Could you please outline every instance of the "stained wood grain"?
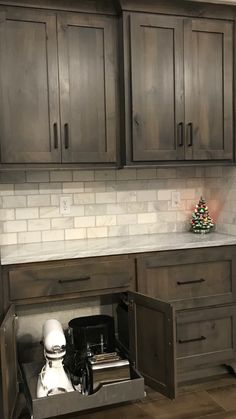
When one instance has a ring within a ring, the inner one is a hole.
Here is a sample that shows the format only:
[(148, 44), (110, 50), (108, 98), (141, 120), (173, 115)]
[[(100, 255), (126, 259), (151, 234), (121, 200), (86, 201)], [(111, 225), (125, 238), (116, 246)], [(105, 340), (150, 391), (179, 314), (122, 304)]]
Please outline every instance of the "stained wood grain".
[[(1, 144), (1, 163), (56, 163), (61, 161), (60, 146), (59, 117), (59, 102), (57, 54), (56, 21), (56, 16), (51, 13), (17, 9), (12, 8), (6, 12), (1, 12), (2, 16), (0, 26), (0, 108)], [(54, 132), (57, 126), (58, 132)]]
[(61, 14), (58, 19), (59, 70), (60, 86), (61, 118), (61, 130), (63, 137), (62, 159), (64, 163), (100, 163), (116, 161), (116, 146), (117, 142), (119, 113), (118, 109), (117, 49), (117, 32), (116, 21), (112, 18), (78, 14)]

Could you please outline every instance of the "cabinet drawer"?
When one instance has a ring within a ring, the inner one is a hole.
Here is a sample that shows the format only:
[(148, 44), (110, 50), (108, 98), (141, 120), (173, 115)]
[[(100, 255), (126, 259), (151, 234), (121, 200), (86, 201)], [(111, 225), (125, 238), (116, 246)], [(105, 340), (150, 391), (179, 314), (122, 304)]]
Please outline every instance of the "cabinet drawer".
[(177, 363), (178, 367), (187, 368), (203, 365), (205, 363), (221, 363), (234, 358), (235, 342), (235, 324), (236, 306), (222, 306), (222, 307), (186, 311), (177, 313), (177, 336), (176, 349)]
[(233, 285), (235, 276), (234, 248), (217, 248), (215, 249), (197, 249), (172, 252), (168, 252), (145, 259), (138, 262), (138, 290), (143, 293), (162, 300), (175, 303), (176, 308), (190, 308), (220, 304), (231, 303), (235, 301)]
[(79, 261), (57, 262), (49, 264), (40, 264), (10, 269), (8, 274), (9, 282), (9, 299), (12, 301), (69, 294), (93, 291), (106, 292), (106, 290), (124, 290), (133, 289), (134, 283), (134, 261), (120, 258), (115, 260), (99, 261), (89, 262), (91, 261)]

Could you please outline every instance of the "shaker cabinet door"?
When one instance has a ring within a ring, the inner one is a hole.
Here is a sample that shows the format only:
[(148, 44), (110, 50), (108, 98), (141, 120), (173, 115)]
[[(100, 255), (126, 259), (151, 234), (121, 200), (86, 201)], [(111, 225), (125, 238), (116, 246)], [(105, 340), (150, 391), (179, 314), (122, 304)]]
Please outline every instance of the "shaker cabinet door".
[(132, 132), (133, 162), (184, 159), (184, 125), (183, 46), (183, 18), (138, 14), (131, 15), (131, 67), (132, 111)]
[(17, 366), (16, 343), (15, 334), (16, 332), (15, 327), (15, 323), (14, 306), (11, 306), (8, 311), (0, 327), (0, 376), (1, 380), (0, 387), (1, 394), (0, 399), (0, 410), (2, 407), (3, 413), (2, 418), (7, 419), (12, 419), (13, 412), (15, 407), (19, 389), (18, 390), (17, 373)]
[(58, 19), (59, 65), (61, 113), (62, 151), (62, 161), (70, 163), (116, 163), (116, 146), (118, 131), (117, 72), (117, 55), (116, 20), (110, 17), (81, 14), (61, 14)]
[(201, 160), (233, 159), (233, 28), (231, 23), (222, 21), (202, 19), (197, 19), (191, 20), (189, 19), (185, 21), (185, 30), (184, 35), (185, 45), (184, 49), (185, 53), (185, 106), (186, 112), (185, 116), (186, 122), (186, 159)]
[(5, 12), (1, 12), (0, 31), (0, 127), (1, 163), (55, 163), (61, 161), (59, 123), (59, 103), (56, 24), (56, 15), (33, 10), (8, 8)]
[(162, 301), (145, 296), (137, 293), (129, 292), (130, 303), (129, 306), (130, 350), (131, 357), (135, 362), (136, 367), (144, 377), (146, 384), (163, 394), (171, 398), (175, 398), (176, 384), (175, 359), (175, 316), (174, 311), (171, 305)]

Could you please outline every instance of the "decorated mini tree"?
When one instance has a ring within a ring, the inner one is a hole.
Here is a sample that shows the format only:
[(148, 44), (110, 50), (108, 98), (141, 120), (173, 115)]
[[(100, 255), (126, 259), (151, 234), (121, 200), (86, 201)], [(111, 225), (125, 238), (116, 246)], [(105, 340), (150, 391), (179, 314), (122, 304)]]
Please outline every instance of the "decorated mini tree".
[(208, 233), (213, 229), (214, 225), (214, 223), (212, 219), (209, 215), (208, 207), (207, 206), (205, 200), (201, 197), (198, 204), (196, 206), (194, 213), (192, 214), (191, 231), (195, 233)]

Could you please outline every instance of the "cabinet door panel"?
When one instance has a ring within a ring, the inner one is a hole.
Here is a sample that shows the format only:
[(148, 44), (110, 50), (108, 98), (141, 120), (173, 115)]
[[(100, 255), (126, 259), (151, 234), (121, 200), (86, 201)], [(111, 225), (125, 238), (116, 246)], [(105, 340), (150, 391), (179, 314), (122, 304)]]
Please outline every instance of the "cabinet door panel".
[(3, 17), (0, 24), (0, 81), (1, 85), (0, 96), (1, 163), (35, 163), (60, 162), (60, 153), (59, 124), (59, 104), (58, 81), (56, 24), (56, 17), (52, 15), (34, 11), (9, 9)]
[(171, 398), (175, 398), (175, 322), (173, 309), (170, 304), (136, 293), (129, 292), (131, 302), (129, 310), (130, 320), (130, 332), (131, 330), (130, 347), (131, 356), (135, 361), (136, 367), (144, 377), (146, 383), (160, 392)]
[(1, 375), (2, 381), (0, 390), (2, 390), (2, 401), (3, 415), (4, 419), (11, 419), (13, 413), (17, 398), (18, 392), (17, 371), (16, 350), (15, 329), (15, 325), (14, 306), (11, 306), (4, 319), (1, 325), (0, 330), (0, 359)]
[(183, 92), (183, 20), (179, 18), (144, 15), (132, 15), (131, 20), (131, 56), (132, 90), (132, 112), (133, 134), (133, 161), (184, 159), (183, 130), (184, 113)]
[(111, 18), (85, 15), (68, 15), (60, 15), (59, 22), (59, 67), (60, 79), (62, 130), (64, 136), (63, 157), (63, 162), (97, 163), (116, 162), (116, 147), (118, 122), (117, 94), (116, 21)]
[(233, 35), (232, 24), (228, 22), (213, 21), (201, 20), (189, 20), (185, 22), (185, 94), (187, 134), (186, 158), (196, 160), (219, 159), (232, 159), (233, 155)]

